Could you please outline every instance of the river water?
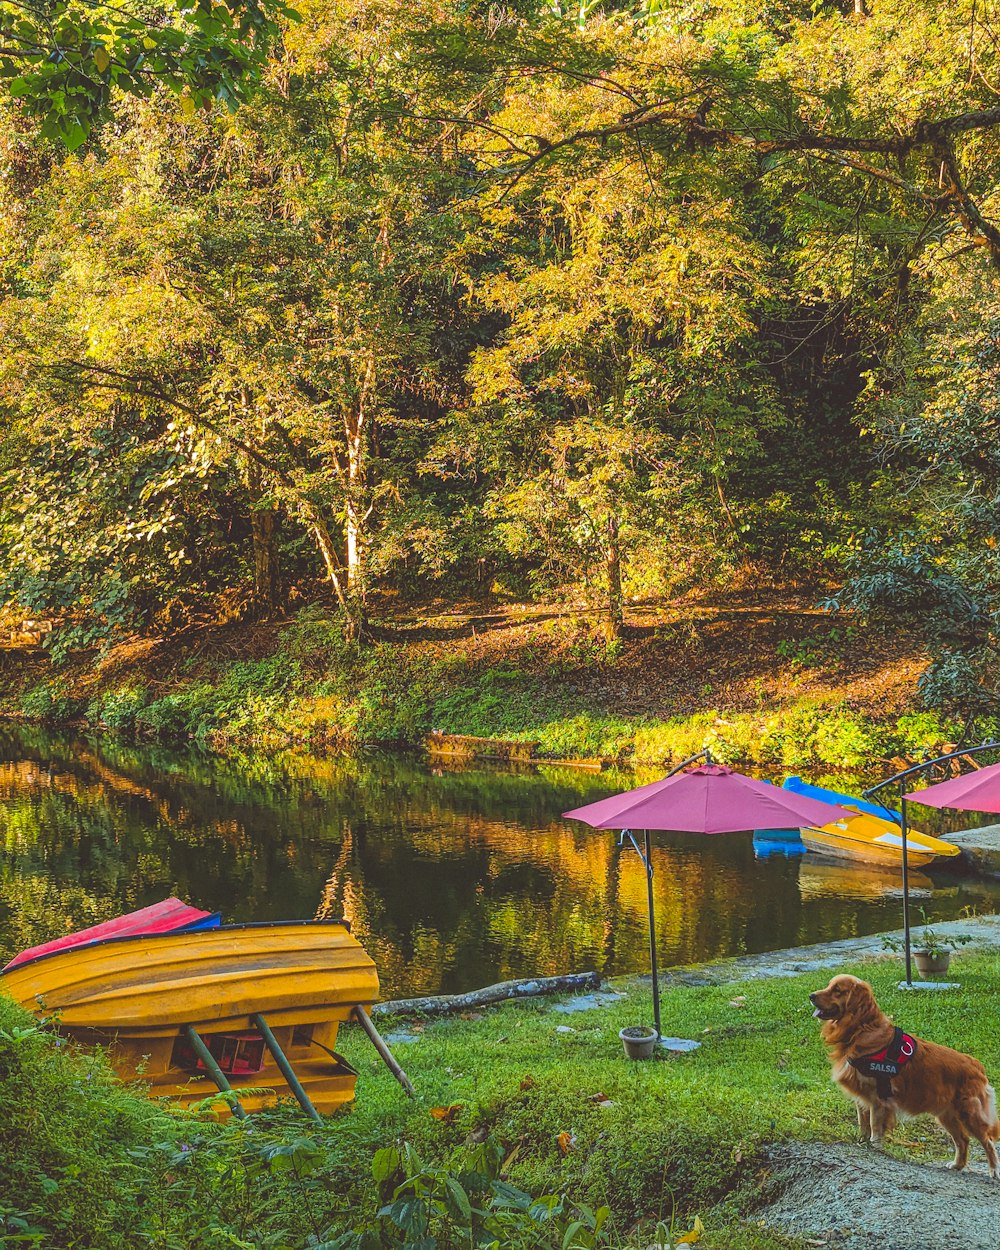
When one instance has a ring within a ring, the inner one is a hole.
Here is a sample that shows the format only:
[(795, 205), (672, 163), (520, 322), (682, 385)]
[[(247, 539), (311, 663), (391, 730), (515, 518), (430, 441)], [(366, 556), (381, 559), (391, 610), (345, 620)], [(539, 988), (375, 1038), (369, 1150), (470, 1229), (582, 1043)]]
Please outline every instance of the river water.
[[(615, 836), (560, 819), (560, 812), (649, 779), (628, 774), (596, 774), (557, 766), (519, 769), (435, 767), (421, 760), (387, 754), (323, 757), (291, 752), (224, 757), (8, 726), (0, 730), (0, 963), (30, 945), (173, 895), (238, 921), (345, 916), (378, 965), (384, 997), (459, 991), (514, 977), (597, 969), (609, 975), (648, 968), (645, 874), (633, 849), (618, 850)], [(891, 875), (807, 856), (756, 858), (751, 833), (711, 836), (653, 834), (659, 958), (666, 966), (874, 932), (900, 925), (899, 881)], [(1000, 909), (1000, 884), (947, 875), (915, 875), (917, 903), (936, 919)]]

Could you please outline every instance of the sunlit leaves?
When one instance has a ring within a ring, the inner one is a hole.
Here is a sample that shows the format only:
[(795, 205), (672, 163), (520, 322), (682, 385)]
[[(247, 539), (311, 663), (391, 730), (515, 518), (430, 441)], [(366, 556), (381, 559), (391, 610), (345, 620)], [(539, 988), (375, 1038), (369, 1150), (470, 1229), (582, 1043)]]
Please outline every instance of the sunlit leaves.
[(43, 9), (0, 1), (0, 31), (5, 47), (0, 62), (0, 79), (7, 79), (9, 93), (41, 118), (41, 136), (58, 141), (72, 151), (81, 146), (107, 111), (114, 90), (145, 98), (162, 85), (207, 108), (217, 102), (233, 110), (245, 97), (278, 31), (277, 20), (291, 17), (291, 10), (277, 0), (265, 7), (259, 0), (232, 0), (232, 7), (207, 0), (167, 0), (159, 14), (145, 17), (111, 6), (94, 7), (79, 0), (58, 0)]

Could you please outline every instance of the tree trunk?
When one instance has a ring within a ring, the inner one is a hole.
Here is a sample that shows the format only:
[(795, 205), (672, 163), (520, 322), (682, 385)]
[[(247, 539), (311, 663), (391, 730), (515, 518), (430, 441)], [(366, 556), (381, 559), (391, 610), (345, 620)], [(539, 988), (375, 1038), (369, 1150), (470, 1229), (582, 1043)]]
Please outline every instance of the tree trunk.
[(363, 522), (356, 501), (349, 496), (345, 511), (346, 575), (348, 593), (362, 600), (364, 596), (364, 583), (362, 561), (362, 532)]
[(254, 598), (260, 612), (265, 617), (271, 616), (277, 606), (279, 585), (279, 568), (276, 537), (276, 514), (272, 508), (256, 508), (251, 512), (254, 558)]
[(250, 519), (253, 549), (254, 575), (253, 599), (258, 613), (266, 618), (274, 613), (278, 600), (280, 573), (277, 546), (277, 516), (274, 507), (262, 504), (262, 475), (259, 467), (251, 462), (248, 466), (248, 486), (251, 504)]
[(374, 1013), (397, 1015), (445, 1015), (519, 998), (536, 997), (540, 995), (599, 989), (602, 979), (601, 974), (596, 972), (579, 973), (502, 982), (474, 991), (453, 995), (444, 995), (398, 1000), (377, 1004)]
[(328, 526), (319, 509), (311, 501), (303, 501), (301, 507), (307, 523), (312, 531), (325, 566), (326, 572), (338, 602), (346, 617), (348, 638), (357, 641), (363, 640), (367, 631), (367, 623), (363, 605), (358, 597), (347, 590), (342, 566)]
[(606, 564), (608, 608), (608, 635), (611, 640), (618, 639), (622, 636), (624, 622), (623, 615), (623, 601), (621, 575), (621, 557), (619, 541), (619, 525), (617, 516), (613, 514), (608, 518), (607, 531)]
[(346, 581), (348, 593), (363, 602), (365, 595), (364, 551), (363, 546), (364, 528), (370, 513), (365, 501), (367, 472), (366, 453), (369, 401), (374, 391), (376, 373), (374, 357), (370, 356), (366, 362), (356, 401), (342, 410), (346, 455), (345, 512)]

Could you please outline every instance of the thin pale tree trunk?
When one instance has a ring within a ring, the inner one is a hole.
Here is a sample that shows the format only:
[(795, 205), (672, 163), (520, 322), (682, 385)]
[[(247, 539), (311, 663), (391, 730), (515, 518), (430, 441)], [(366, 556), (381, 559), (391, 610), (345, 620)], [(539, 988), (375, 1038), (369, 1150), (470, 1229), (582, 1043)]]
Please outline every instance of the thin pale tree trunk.
[(608, 605), (608, 634), (611, 639), (621, 638), (624, 625), (621, 571), (621, 557), (619, 537), (619, 523), (616, 515), (610, 514), (607, 525), (606, 566)]

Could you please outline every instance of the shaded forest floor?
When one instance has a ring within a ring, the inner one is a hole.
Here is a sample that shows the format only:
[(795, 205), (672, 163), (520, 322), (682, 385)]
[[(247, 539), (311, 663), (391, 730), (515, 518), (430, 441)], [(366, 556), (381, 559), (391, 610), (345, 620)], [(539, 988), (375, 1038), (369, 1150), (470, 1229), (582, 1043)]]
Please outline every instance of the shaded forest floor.
[[(609, 641), (599, 616), (558, 604), (375, 606), (369, 644), (360, 650), (345, 644), (328, 609), (317, 603), (270, 622), (209, 623), (168, 635), (125, 639), (103, 653), (77, 654), (57, 668), (45, 650), (15, 637), (0, 650), (0, 711), (55, 722), (80, 719), (159, 736), (200, 736), (255, 741), (267, 738), (332, 743), (359, 741), (416, 744), (433, 728), (450, 733), (538, 741), (540, 755), (665, 759), (711, 732), (733, 739), (732, 758), (747, 758), (746, 738), (763, 723), (828, 708), (866, 724), (916, 712), (918, 677), (928, 661), (918, 638), (906, 632), (879, 632), (821, 609), (822, 589), (762, 583), (693, 591), (675, 600), (630, 605), (624, 638)], [(637, 742), (636, 732), (669, 723), (676, 730), (688, 721), (691, 735)], [(950, 731), (939, 725), (929, 731), (940, 739)]]
[[(763, 585), (755, 588), (697, 590), (679, 599), (631, 605), (621, 647), (609, 646), (600, 620), (591, 614), (562, 605), (543, 604), (496, 607), (468, 604), (444, 610), (375, 614), (372, 638), (432, 663), (461, 653), (470, 667), (516, 667), (550, 677), (555, 661), (567, 686), (592, 697), (595, 710), (624, 715), (687, 715), (709, 706), (743, 711), (808, 695), (875, 714), (904, 710), (914, 702), (917, 678), (928, 662), (919, 638), (908, 632), (875, 631), (818, 607), (820, 592)], [(211, 677), (232, 661), (259, 660), (275, 653), (292, 616), (281, 616), (270, 622), (209, 623), (170, 635), (133, 638), (117, 644), (104, 654), (85, 652), (66, 662), (65, 676), (82, 694), (121, 678), (140, 680), (166, 692), (199, 677)], [(38, 681), (53, 670), (43, 646), (4, 639), (0, 643), (0, 673), (7, 691)]]
[(502, 666), (516, 664), (550, 671), (553, 660), (560, 660), (567, 685), (593, 699), (594, 708), (618, 715), (689, 715), (709, 707), (742, 712), (811, 695), (828, 703), (847, 702), (855, 709), (875, 715), (905, 710), (914, 703), (917, 679), (928, 661), (919, 638), (908, 632), (879, 633), (818, 607), (821, 591), (763, 585), (751, 588), (699, 590), (672, 601), (631, 605), (621, 648), (609, 647), (599, 623), (564, 608), (518, 606), (490, 614), (461, 610), (394, 621), (384, 634), (433, 660), (446, 650), (461, 648), (471, 664)]

